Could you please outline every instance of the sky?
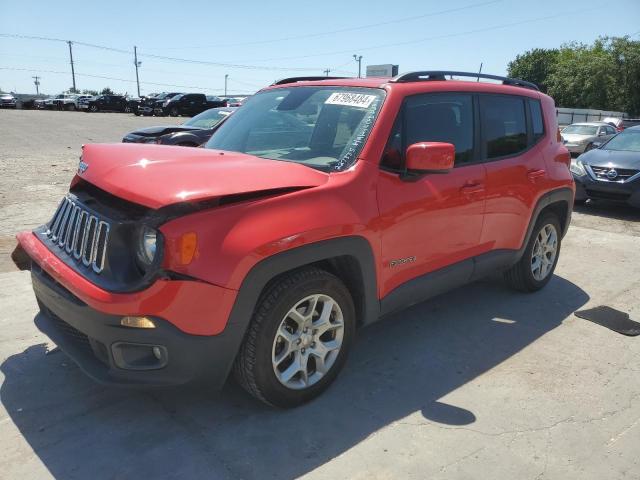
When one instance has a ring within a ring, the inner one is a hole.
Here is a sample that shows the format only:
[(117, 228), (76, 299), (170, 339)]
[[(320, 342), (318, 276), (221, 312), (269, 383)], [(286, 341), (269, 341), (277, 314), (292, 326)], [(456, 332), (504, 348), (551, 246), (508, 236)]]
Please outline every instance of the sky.
[[(552, 48), (571, 41), (590, 43), (600, 36), (629, 36), (640, 41), (640, 0), (616, 0), (610, 3), (599, 0), (537, 0), (533, 2), (502, 0), (450, 0), (446, 2), (430, 0), (306, 1), (247, 1), (223, 2), (192, 0), (188, 2), (111, 0), (94, 8), (87, 1), (0, 0), (0, 89), (22, 93), (35, 93), (34, 76), (40, 76), (40, 92), (56, 95), (72, 86), (68, 41), (72, 41), (77, 88), (99, 90), (107, 86), (119, 93), (137, 94), (133, 50), (137, 45), (141, 94), (168, 91), (200, 92), (215, 95), (223, 94), (227, 74), (227, 94), (249, 94), (279, 78), (308, 75), (323, 75), (326, 68), (335, 76), (357, 76), (358, 66), (352, 55), (362, 56), (362, 72), (367, 65), (394, 63), (399, 65), (400, 72), (419, 70), (477, 71), (481, 62), (485, 73), (505, 75), (508, 63), (517, 55), (533, 48)], [(23, 37), (43, 37), (61, 41), (41, 40)]]

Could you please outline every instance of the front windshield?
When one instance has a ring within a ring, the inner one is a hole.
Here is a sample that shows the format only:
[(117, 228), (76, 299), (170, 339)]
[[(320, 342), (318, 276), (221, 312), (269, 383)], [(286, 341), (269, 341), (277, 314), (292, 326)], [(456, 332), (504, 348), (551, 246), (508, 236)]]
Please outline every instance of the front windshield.
[(254, 155), (262, 158), (300, 163), (322, 170), (342, 171), (354, 163), (371, 129), (384, 97), (384, 91), (379, 89), (335, 87), (292, 87), (268, 90), (253, 96), (218, 129), (207, 143), (206, 148), (234, 151)]
[(596, 135), (598, 127), (594, 126), (584, 125), (570, 125), (561, 132), (567, 134), (586, 135)]
[(628, 131), (621, 133), (614, 137), (601, 148), (605, 150), (621, 151), (640, 152), (640, 131)]
[(221, 121), (231, 114), (233, 110), (221, 109), (212, 109), (205, 111), (185, 122), (184, 125), (189, 126), (203, 128), (211, 128), (216, 125)]

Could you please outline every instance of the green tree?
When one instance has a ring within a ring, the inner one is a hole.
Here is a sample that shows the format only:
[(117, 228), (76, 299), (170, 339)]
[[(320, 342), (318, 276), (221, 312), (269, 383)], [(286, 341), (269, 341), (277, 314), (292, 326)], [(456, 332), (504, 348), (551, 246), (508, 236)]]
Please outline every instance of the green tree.
[(82, 92), (82, 94), (97, 96), (98, 95), (98, 91), (96, 90), (87, 89), (83, 89)]
[(508, 75), (511, 77), (529, 81), (538, 85), (545, 94), (548, 90), (547, 82), (556, 64), (559, 51), (556, 49), (544, 49), (536, 48), (518, 56), (508, 64)]
[(591, 45), (574, 42), (562, 45), (559, 49), (534, 49), (517, 56), (508, 66), (509, 75), (531, 81), (539, 85), (542, 91), (552, 96), (558, 106), (572, 108), (589, 108), (607, 110), (623, 111), (635, 116), (640, 114), (640, 42), (631, 40), (630, 37), (601, 37)]
[(100, 94), (105, 95), (113, 95), (114, 93), (112, 89), (108, 87), (106, 87), (101, 90)]
[(71, 86), (68, 90), (69, 93), (75, 94), (79, 94), (80, 92), (80, 90), (76, 88), (72, 87)]

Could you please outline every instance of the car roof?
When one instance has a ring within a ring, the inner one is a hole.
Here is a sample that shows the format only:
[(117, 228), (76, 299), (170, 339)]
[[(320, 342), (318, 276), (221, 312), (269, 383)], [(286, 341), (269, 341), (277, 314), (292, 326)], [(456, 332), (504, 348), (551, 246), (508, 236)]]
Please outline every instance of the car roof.
[(574, 123), (568, 126), (575, 126), (573, 125), (582, 126), (603, 126), (610, 125), (610, 124), (606, 122), (602, 122), (598, 121), (599, 122), (580, 122)]
[(366, 78), (337, 78), (306, 80), (291, 79), (285, 83), (275, 83), (262, 90), (267, 90), (279, 88), (290, 88), (310, 86), (327, 86), (361, 88), (375, 88), (387, 90), (397, 90), (405, 95), (420, 93), (456, 91), (471, 92), (478, 92), (527, 96), (534, 98), (540, 98), (545, 95), (537, 90), (520, 86), (482, 81), (454, 79), (450, 80), (436, 80), (396, 81), (389, 77), (368, 77)]
[(624, 130), (625, 131), (631, 131), (629, 130), (636, 131), (640, 131), (640, 125), (634, 125), (636, 126), (629, 127)]

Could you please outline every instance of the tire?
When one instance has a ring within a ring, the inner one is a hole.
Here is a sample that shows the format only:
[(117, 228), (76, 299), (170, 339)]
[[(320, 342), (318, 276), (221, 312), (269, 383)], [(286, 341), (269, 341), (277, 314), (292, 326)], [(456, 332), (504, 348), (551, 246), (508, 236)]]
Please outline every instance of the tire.
[(170, 112), (170, 116), (175, 117), (179, 116), (179, 112), (177, 108), (173, 107)]
[(181, 142), (183, 143), (179, 143), (175, 144), (178, 146), (189, 147), (197, 147), (199, 146), (193, 143), (187, 142)]
[(124, 107), (124, 113), (131, 113), (132, 110), (130, 106), (128, 106), (128, 105)]
[(134, 113), (135, 116), (140, 116), (141, 114), (141, 112), (140, 111), (136, 109)]
[[(555, 213), (549, 212), (544, 214), (537, 220), (528, 243), (521, 258), (517, 263), (504, 273), (504, 277), (508, 285), (517, 290), (524, 292), (533, 292), (539, 290), (545, 286), (552, 277), (557, 264), (561, 248), (561, 229), (558, 216)], [(549, 229), (553, 229), (555, 236), (555, 248), (553, 258), (549, 258), (550, 251), (539, 255), (535, 255), (539, 258), (546, 257), (546, 263), (542, 260), (546, 274), (541, 270), (536, 270), (535, 265), (540, 265), (534, 257), (534, 247), (538, 252), (545, 251), (544, 245), (541, 250), (537, 250), (540, 243), (536, 243), (545, 236), (549, 231)]]
[[(347, 288), (337, 277), (323, 270), (313, 267), (307, 267), (285, 274), (267, 286), (259, 299), (243, 343), (235, 360), (234, 375), (238, 383), (250, 394), (269, 405), (284, 408), (294, 407), (309, 401), (316, 397), (329, 387), (345, 363), (355, 331), (356, 322), (353, 301)], [(324, 333), (318, 333), (321, 320), (315, 308), (324, 309), (329, 306), (326, 325), (331, 325)], [(324, 358), (321, 364), (328, 364), (326, 371), (320, 372), (319, 358)], [(304, 373), (298, 367), (305, 363)], [(302, 329), (306, 321), (310, 328)], [(327, 348), (338, 345), (333, 351)], [(283, 383), (288, 376), (288, 384)], [(284, 333), (290, 341), (285, 340)], [(287, 374), (293, 371), (294, 375)]]
[(99, 107), (96, 105), (91, 105), (88, 110), (92, 112), (94, 112), (94, 113), (99, 111)]
[(75, 105), (73, 104), (68, 104), (65, 109), (65, 110), (70, 111), (75, 111), (76, 109)]

